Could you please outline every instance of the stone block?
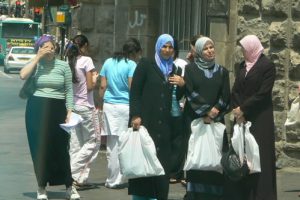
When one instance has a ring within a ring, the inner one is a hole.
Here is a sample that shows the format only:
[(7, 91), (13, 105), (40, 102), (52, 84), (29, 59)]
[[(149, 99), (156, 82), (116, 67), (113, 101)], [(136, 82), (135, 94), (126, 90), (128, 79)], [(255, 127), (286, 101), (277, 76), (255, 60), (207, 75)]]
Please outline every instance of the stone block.
[(95, 9), (98, 9), (94, 7), (96, 6), (95, 5), (89, 4), (83, 4), (80, 9), (78, 16), (78, 22), (79, 20), (78, 27), (82, 32), (89, 32), (93, 31), (93, 30), (95, 26)]
[(291, 52), (291, 65), (289, 69), (289, 75), (288, 75), (290, 80), (293, 81), (299, 81), (300, 79), (300, 54), (298, 52), (292, 51)]
[(260, 8), (258, 2), (255, 0), (240, 0), (238, 6), (238, 11), (239, 15), (241, 15), (253, 18), (254, 17), (259, 17), (260, 15)]
[(292, 11), (291, 13), (293, 21), (299, 21), (300, 19), (300, 2), (297, 0), (293, 0), (292, 7)]
[(269, 57), (273, 62), (275, 64), (276, 70), (276, 78), (277, 80), (281, 79), (285, 79), (285, 74), (286, 66), (285, 68), (286, 60), (286, 50), (281, 51), (273, 48), (269, 50)]
[(299, 160), (300, 160), (300, 142), (296, 143), (286, 143), (283, 147), (283, 151), (288, 157), (293, 158)]
[(293, 22), (293, 26), (294, 28), (292, 38), (292, 42), (291, 46), (293, 50), (298, 52), (299, 54), (300, 52), (300, 41), (299, 43), (300, 39), (300, 22)]
[(286, 117), (286, 113), (281, 111), (275, 111), (273, 112), (274, 116), (275, 130), (275, 137), (276, 141), (280, 141), (285, 139), (286, 135), (285, 137), (284, 130), (284, 125), (283, 127)]
[(112, 6), (102, 6), (98, 8), (95, 14), (95, 26), (97, 33), (108, 33), (113, 34), (114, 30), (114, 14), (115, 8)]
[(261, 3), (262, 8), (261, 8), (263, 17), (264, 16), (269, 16), (277, 18), (287, 19), (288, 17), (288, 6), (289, 0), (262, 0)]
[[(274, 111), (284, 111), (285, 109), (285, 100), (284, 96), (285, 86), (286, 84), (284, 80), (276, 80), (274, 84), (272, 96), (273, 98), (273, 103)], [(282, 119), (281, 120), (282, 122)]]
[(281, 49), (283, 49), (287, 47), (287, 31), (286, 33), (287, 23), (285, 22), (272, 22), (268, 29), (270, 34), (270, 48)]

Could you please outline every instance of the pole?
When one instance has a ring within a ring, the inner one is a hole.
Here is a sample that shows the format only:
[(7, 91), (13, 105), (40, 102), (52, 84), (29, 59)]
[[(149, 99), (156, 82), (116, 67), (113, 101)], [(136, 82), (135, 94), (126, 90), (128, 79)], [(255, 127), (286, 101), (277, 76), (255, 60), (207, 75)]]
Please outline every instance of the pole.
[(62, 25), (60, 28), (61, 34), (61, 52), (60, 50), (61, 56), (61, 60), (64, 60), (64, 53), (65, 39), (65, 29)]

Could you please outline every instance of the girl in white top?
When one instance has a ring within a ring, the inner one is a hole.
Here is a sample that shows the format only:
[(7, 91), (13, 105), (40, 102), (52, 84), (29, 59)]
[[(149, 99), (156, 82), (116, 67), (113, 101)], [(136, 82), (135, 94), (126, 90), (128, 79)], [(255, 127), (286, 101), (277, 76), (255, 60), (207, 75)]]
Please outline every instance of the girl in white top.
[(74, 185), (78, 187), (88, 186), (87, 181), (90, 170), (90, 165), (98, 155), (100, 144), (100, 140), (99, 117), (94, 104), (93, 91), (96, 81), (97, 74), (95, 72), (95, 68), (92, 60), (89, 56), (85, 56), (88, 45), (88, 39), (83, 35), (77, 35), (69, 45), (67, 49), (67, 56), (72, 73), (72, 77), (74, 96), (74, 112), (82, 116), (83, 120), (76, 128), (71, 131), (70, 148), (71, 166), (72, 176), (74, 180)]

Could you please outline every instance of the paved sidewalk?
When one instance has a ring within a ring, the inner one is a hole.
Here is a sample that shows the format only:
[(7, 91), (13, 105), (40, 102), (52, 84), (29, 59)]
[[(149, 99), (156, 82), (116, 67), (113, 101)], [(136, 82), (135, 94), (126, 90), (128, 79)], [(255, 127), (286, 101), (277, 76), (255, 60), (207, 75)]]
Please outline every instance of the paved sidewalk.
[[(90, 177), (90, 182), (95, 184), (95, 188), (79, 191), (81, 196), (82, 196), (82, 200), (130, 200), (131, 198), (127, 193), (127, 188), (121, 189), (108, 189), (104, 187), (105, 180), (106, 176), (106, 157), (105, 152), (101, 152), (95, 163), (93, 163)], [(285, 168), (277, 171), (277, 178), (278, 196), (278, 200), (295, 200), (300, 199), (297, 195), (300, 190), (300, 168)], [(169, 200), (182, 200), (185, 192), (184, 186), (183, 188), (181, 184), (171, 184), (170, 187)], [(48, 193), (49, 199), (64, 199), (65, 191), (63, 187), (49, 187), (49, 191)], [(35, 197), (35, 192), (30, 192), (28, 193), (24, 193), (24, 196), (31, 197), (33, 200)]]

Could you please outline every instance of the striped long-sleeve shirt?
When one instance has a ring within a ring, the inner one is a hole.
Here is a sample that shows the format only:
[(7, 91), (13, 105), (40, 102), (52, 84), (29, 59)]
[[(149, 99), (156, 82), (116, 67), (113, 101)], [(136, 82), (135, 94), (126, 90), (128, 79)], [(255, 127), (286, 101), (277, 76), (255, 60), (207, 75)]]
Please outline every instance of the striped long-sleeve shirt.
[(62, 99), (66, 99), (66, 107), (69, 111), (73, 109), (73, 97), (72, 76), (71, 71), (69, 66), (67, 62), (56, 59), (54, 62), (39, 62), (37, 70), (35, 77), (35, 84), (36, 90), (33, 95), (35, 96), (51, 98)]

